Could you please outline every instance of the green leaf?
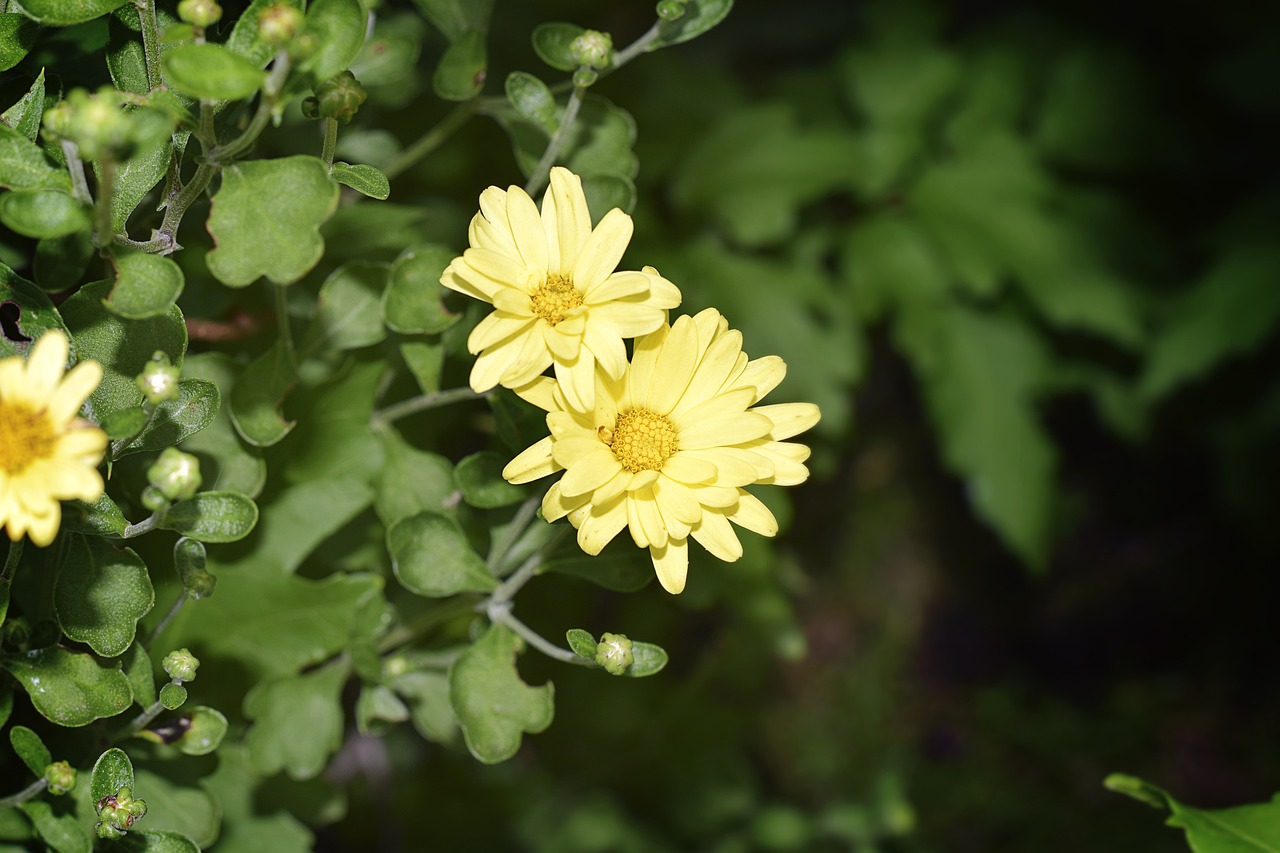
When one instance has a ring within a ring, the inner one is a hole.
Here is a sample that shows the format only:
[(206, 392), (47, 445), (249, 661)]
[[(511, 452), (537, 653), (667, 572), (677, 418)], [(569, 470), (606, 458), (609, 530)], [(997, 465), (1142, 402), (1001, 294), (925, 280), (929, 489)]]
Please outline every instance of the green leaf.
[(104, 494), (91, 504), (79, 500), (65, 502), (62, 506), (62, 518), (61, 529), (67, 532), (119, 538), (130, 524), (120, 509), (108, 495)]
[(36, 41), (37, 24), (23, 14), (9, 12), (0, 13), (0, 71), (6, 71), (20, 62), (28, 53)]
[(628, 677), (639, 678), (651, 676), (662, 670), (668, 662), (669, 658), (664, 649), (654, 644), (640, 641), (633, 641), (632, 651), (633, 657), (633, 662), (623, 674)]
[(216, 750), (224, 738), (228, 728), (228, 723), (224, 715), (215, 709), (203, 706), (197, 706), (190, 709), (186, 715), (189, 720), (189, 727), (176, 745), (183, 754), (196, 756), (209, 754)]
[[(123, 838), (116, 842), (116, 846), (126, 853), (200, 853), (201, 848), (191, 839), (178, 832), (152, 829), (132, 830)], [(149, 800), (155, 795), (148, 793)]]
[(391, 683), (391, 688), (408, 702), (411, 722), (416, 730), (426, 739), (436, 743), (449, 744), (456, 742), (459, 732), (459, 727), (450, 703), (449, 679), (445, 672), (431, 671), (411, 671), (396, 677)]
[[(233, 425), (229, 405), (216, 407), (213, 418), (205, 428), (185, 438), (182, 447), (185, 452), (196, 455), (200, 460), (204, 485), (213, 490), (226, 490), (237, 491), (256, 499), (266, 480), (266, 463), (254, 450), (246, 446)], [(238, 370), (233, 360), (226, 354), (209, 352), (197, 354), (186, 359), (183, 368), (183, 376), (208, 382), (219, 388), (233, 388)]]
[(310, 779), (319, 774), (342, 743), (343, 719), (340, 695), (348, 674), (347, 667), (332, 665), (310, 673), (257, 684), (244, 699), (245, 715), (254, 721), (245, 738), (255, 772), (268, 777), (284, 769), (293, 779)]
[(574, 24), (559, 22), (549, 22), (538, 25), (531, 34), (532, 45), (539, 58), (547, 64), (560, 71), (573, 71), (579, 66), (572, 52), (572, 43), (587, 30)]
[(729, 13), (733, 5), (733, 0), (689, 0), (684, 5), (684, 15), (675, 21), (660, 20), (659, 25), (659, 36), (648, 49), (652, 50), (681, 43), (693, 39), (720, 23)]
[(456, 491), (451, 462), (444, 457), (412, 447), (390, 430), (381, 433), (385, 451), (385, 463), (378, 481), (375, 502), (376, 511), (384, 526), (390, 528), (403, 519), (423, 511), (444, 513)]
[(423, 15), (452, 43), (471, 31), (487, 31), (494, 0), (415, 0), (415, 4)]
[(429, 244), (404, 252), (391, 267), (388, 285), (383, 295), (381, 310), (386, 326), (402, 334), (438, 334), (458, 322), (462, 315), (448, 311), (442, 301), (447, 290), (440, 284), (440, 276), (456, 255), (454, 251), (444, 246)]
[(18, 654), (3, 655), (0, 665), (11, 673), (27, 691), (37, 711), (52, 722), (67, 727), (83, 726), (101, 718), (113, 716), (126, 710), (132, 702), (132, 695), (128, 680), (117, 664), (111, 667), (100, 665), (91, 655), (76, 653), (54, 646)]
[(217, 279), (232, 287), (244, 287), (263, 275), (276, 284), (290, 284), (305, 275), (319, 260), (325, 249), (318, 227), (332, 215), (338, 204), (339, 186), (329, 178), (327, 166), (318, 157), (294, 156), (275, 159), (240, 162), (224, 169), (222, 186), (214, 196), (207, 226), (217, 245), (205, 256), (209, 269)]
[(157, 351), (165, 352), (174, 364), (181, 365), (187, 342), (186, 327), (180, 310), (174, 305), (165, 315), (139, 320), (127, 320), (107, 310), (103, 304), (112, 284), (104, 281), (85, 285), (62, 304), (61, 313), (74, 340), (79, 357), (98, 361), (104, 369), (103, 379), (89, 399), (90, 414), (97, 421), (120, 409), (140, 407), (143, 397), (134, 380)]
[(365, 735), (380, 729), (377, 724), (383, 722), (397, 723), (409, 719), (410, 713), (404, 702), (387, 686), (363, 684), (356, 705), (356, 714), (357, 730)]
[(474, 30), (461, 36), (446, 49), (433, 74), (432, 83), (435, 93), (444, 100), (457, 101), (470, 100), (482, 91), (487, 71), (487, 51), (482, 31)]
[(387, 265), (365, 262), (351, 262), (340, 267), (327, 277), (320, 290), (317, 302), (316, 316), (303, 345), (304, 351), (320, 347), (329, 347), (340, 350), (355, 349), (377, 343), (385, 338), (386, 332), (382, 321), (381, 308), (383, 293), (387, 285), (388, 269)]
[(535, 735), (550, 726), (554, 713), (554, 689), (550, 682), (539, 687), (530, 687), (521, 680), (515, 666), (515, 656), (521, 640), (501, 624), (492, 624), (478, 641), (463, 653), (450, 668), (449, 677), (451, 703), (463, 730), (465, 742), (474, 757), (483, 763), (494, 764), (510, 759), (519, 749), (524, 731)]
[(887, 309), (920, 303), (924, 311), (948, 295), (951, 289), (951, 279), (937, 249), (912, 216), (895, 213), (871, 214), (858, 221), (848, 233), (844, 243), (842, 259), (850, 287), (852, 300), (860, 317), (869, 322), (879, 321)]
[(155, 595), (145, 563), (130, 549), (118, 550), (106, 541), (97, 537), (78, 536), (71, 539), (54, 584), (53, 602), (59, 624), (68, 638), (88, 644), (98, 655), (109, 658), (122, 655), (134, 641), (137, 623), (154, 605)]
[(488, 570), (485, 563), (470, 546), (465, 534), (456, 521), (437, 513), (425, 511), (398, 521), (387, 533), (387, 545), (395, 575), (402, 585), (416, 594), (428, 597), (443, 597), (462, 592), (484, 592), (496, 588), (497, 581)]
[(174, 305), (184, 286), (184, 276), (179, 266), (171, 258), (140, 252), (116, 249), (112, 253), (111, 260), (116, 272), (116, 281), (105, 303), (114, 313), (129, 319), (142, 319), (165, 314)]
[(506, 97), (519, 115), (539, 126), (549, 134), (553, 134), (557, 127), (555, 99), (550, 89), (542, 80), (530, 73), (521, 71), (513, 71), (507, 77), (504, 85)]
[(445, 353), (445, 346), (437, 335), (427, 340), (406, 340), (401, 342), (399, 348), (401, 356), (423, 393), (431, 393), (441, 390), (441, 383)]
[(102, 16), (125, 4), (129, 0), (24, 0), (22, 7), (31, 17), (44, 24), (63, 26), (85, 22)]
[(182, 776), (176, 766), (172, 771), (165, 767), (166, 762), (150, 762), (136, 769), (134, 788), (147, 803), (147, 813), (144, 820), (136, 824), (127, 837), (115, 843), (123, 843), (127, 838), (141, 834), (175, 834), (201, 846), (211, 845), (217, 840), (222, 817), (218, 799), (202, 787), (196, 787), (196, 779)]
[(14, 751), (36, 777), (43, 777), (46, 768), (52, 761), (52, 756), (37, 733), (25, 726), (17, 725), (10, 729), (9, 735)]
[[(313, 580), (277, 572), (220, 567), (217, 595), (185, 609), (174, 622), (180, 628), (182, 641), (212, 658), (229, 657), (242, 662), (260, 676), (281, 676), (293, 674), (300, 668), (326, 659), (347, 645), (361, 606), (382, 592), (381, 578), (365, 574), (340, 574)], [(235, 625), (237, 630), (227, 631), (227, 625)]]
[(90, 228), (90, 209), (61, 190), (36, 189), (16, 189), (0, 196), (0, 222), (23, 236), (38, 238), (55, 238)]
[(204, 380), (183, 378), (179, 383), (177, 398), (160, 404), (150, 422), (140, 435), (117, 454), (118, 458), (137, 452), (154, 452), (179, 443), (206, 428), (214, 419), (220, 409), (220, 397), (217, 385)]
[(260, 19), (262, 12), (278, 3), (282, 3), (300, 11), (304, 10), (301, 0), (254, 0), (236, 20), (232, 31), (225, 44), (228, 49), (248, 59), (258, 68), (264, 67), (276, 53), (279, 48), (262, 40), (260, 36)]
[(180, 708), (186, 701), (188, 694), (186, 688), (181, 685), (170, 683), (166, 683), (161, 688), (159, 696), (159, 700), (164, 708), (171, 711)]
[(136, 435), (147, 425), (147, 414), (140, 408), (133, 408), (129, 409), (122, 409), (111, 413), (101, 419), (99, 426), (107, 435), (110, 440), (115, 441)]
[(321, 367), (332, 380), (307, 389), (298, 395), (296, 402), (299, 411), (323, 412), (325, 417), (305, 419), (291, 440), (288, 458), (283, 468), (284, 477), (291, 482), (304, 482), (316, 479), (373, 481), (383, 466), (382, 446), (368, 424), (387, 364), (379, 357), (365, 361), (347, 358), (336, 372), (330, 363)]
[(285, 397), (297, 381), (296, 370), (286, 343), (279, 340), (244, 370), (236, 380), (230, 396), (229, 415), (237, 432), (246, 442), (256, 447), (271, 446), (283, 439), (295, 427), (295, 422), (283, 420), (281, 406)]
[(247, 98), (257, 92), (265, 80), (265, 72), (251, 61), (221, 45), (211, 43), (178, 45), (162, 55), (162, 67), (166, 81), (172, 89), (188, 97), (212, 100), (238, 100)]
[(135, 788), (135, 775), (133, 765), (127, 754), (119, 748), (110, 748), (101, 754), (95, 763), (91, 773), (90, 788), (90, 799), (94, 804), (109, 796), (115, 796), (121, 787)]
[[(244, 750), (229, 744), (220, 751), (216, 770), (200, 783), (213, 793), (221, 805), (224, 821), (216, 849), (222, 853), (259, 853), (264, 850), (280, 853), (309, 853), (315, 849), (315, 840), (307, 827), (278, 805), (263, 804), (264, 787), (254, 773)], [(269, 784), (274, 789), (283, 785), (286, 780), (276, 779)]]
[(25, 358), (36, 341), (48, 330), (55, 329), (66, 332), (66, 328), (61, 317), (48, 296), (32, 283), (18, 276), (0, 263), (0, 305), (4, 306), (7, 329), (10, 323), (18, 331), (17, 340), (11, 340), (8, 334), (0, 334), (0, 357), (18, 355)]
[(311, 72), (317, 81), (323, 81), (347, 69), (362, 47), (367, 29), (367, 16), (359, 0), (314, 0), (307, 10), (304, 32), (315, 35), (319, 48), (302, 63), (303, 69)]
[(335, 162), (330, 171), (331, 177), (339, 183), (356, 190), (366, 196), (379, 200), (386, 200), (390, 194), (389, 180), (380, 170), (368, 165), (353, 165), (342, 162)]
[[(42, 68), (27, 92), (0, 116), (3, 122), (29, 140), (35, 143), (42, 121), (46, 86), (44, 69)], [(4, 51), (21, 47), (26, 29), (33, 34), (35, 29), (30, 19), (16, 13), (0, 13), (0, 58), (5, 55)], [(17, 26), (18, 33), (8, 29), (13, 26), (12, 17), (26, 23)], [(4, 66), (0, 70), (7, 70)]]
[(586, 630), (574, 628), (566, 632), (566, 640), (571, 650), (580, 657), (594, 661), (596, 654), (598, 643), (594, 636)]
[(552, 559), (544, 564), (544, 571), (554, 571), (584, 579), (610, 590), (621, 592), (634, 592), (642, 589), (655, 579), (655, 575), (652, 563), (647, 551), (636, 549), (628, 543), (620, 543), (618, 547), (610, 547), (598, 556), (571, 556)]
[(583, 188), (592, 218), (597, 221), (615, 207), (629, 213), (633, 210), (636, 202), (637, 194), (634, 183), (629, 177), (619, 174), (594, 173), (582, 176)]
[(61, 237), (42, 239), (37, 244), (34, 265), (35, 277), (41, 288), (52, 294), (73, 288), (82, 280), (91, 260), (98, 253), (92, 242), (92, 235), (86, 231), (78, 231)]
[(0, 121), (0, 185), (12, 189), (65, 188), (70, 186), (70, 180), (66, 171), (55, 166), (48, 160), (41, 148), (17, 130)]
[(456, 481), (465, 501), (470, 505), (480, 508), (496, 508), (519, 502), (527, 496), (526, 490), (509, 483), (502, 477), (501, 472), (508, 460), (493, 451), (482, 451), (462, 459), (457, 465), (454, 472)]
[(185, 536), (202, 542), (219, 543), (233, 542), (246, 537), (258, 521), (258, 510), (256, 504), (245, 495), (231, 491), (198, 493), (194, 498), (176, 503), (166, 510), (160, 523), (162, 528), (176, 531)]
[(1185, 806), (1163, 790), (1138, 778), (1112, 773), (1103, 783), (1108, 789), (1122, 793), (1158, 808), (1168, 808), (1172, 813), (1166, 822), (1170, 826), (1184, 829), (1190, 846), (1197, 853), (1272, 853), (1280, 849), (1280, 794), (1268, 802), (1223, 809), (1203, 810)]
[(373, 490), (364, 483), (351, 478), (326, 478), (294, 485), (278, 493), (262, 511), (262, 521), (251, 561), (265, 571), (294, 572), (315, 548), (359, 514), (373, 501)]
[(73, 814), (55, 814), (53, 807), (49, 801), (40, 799), (24, 801), (19, 807), (30, 820), (38, 836), (50, 849), (59, 853), (89, 853), (92, 849), (92, 842), (85, 828), (81, 826)]
[[(174, 147), (169, 132), (164, 132), (148, 145), (142, 146), (133, 152), (129, 158), (115, 168), (112, 178), (111, 214), (111, 225), (113, 233), (123, 233), (130, 216), (150, 191), (165, 177), (174, 153)], [(144, 111), (153, 117), (157, 110), (153, 109)], [(140, 111), (135, 110), (129, 115), (136, 116)]]
[(121, 659), (123, 670), (130, 684), (135, 701), (141, 708), (147, 708), (156, 701), (157, 696), (151, 660), (146, 650), (136, 639)]

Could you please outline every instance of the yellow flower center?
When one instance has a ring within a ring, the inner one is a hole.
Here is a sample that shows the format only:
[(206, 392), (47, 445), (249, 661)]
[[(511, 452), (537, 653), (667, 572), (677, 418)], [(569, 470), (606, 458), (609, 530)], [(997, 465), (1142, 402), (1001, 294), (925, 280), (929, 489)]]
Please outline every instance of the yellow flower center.
[(549, 274), (544, 281), (531, 296), (532, 312), (553, 327), (565, 319), (569, 311), (583, 304), (582, 295), (574, 286), (570, 278), (556, 274)]
[(602, 441), (609, 446), (617, 459), (626, 470), (635, 473), (646, 470), (660, 470), (667, 459), (679, 450), (677, 430), (668, 418), (642, 407), (619, 413), (613, 429), (601, 427), (598, 432)]
[(51, 456), (55, 445), (56, 436), (43, 412), (33, 411), (24, 405), (0, 401), (0, 471), (11, 476), (18, 474), (34, 461)]

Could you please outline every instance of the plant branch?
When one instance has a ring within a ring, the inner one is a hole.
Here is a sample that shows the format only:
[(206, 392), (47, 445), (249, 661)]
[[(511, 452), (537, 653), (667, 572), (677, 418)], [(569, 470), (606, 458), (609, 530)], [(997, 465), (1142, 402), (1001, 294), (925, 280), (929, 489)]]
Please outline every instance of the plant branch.
[(244, 152), (248, 151), (268, 124), (279, 102), (279, 98), (290, 69), (290, 60), (287, 51), (281, 50), (275, 55), (269, 75), (263, 85), (258, 107), (245, 130), (235, 139), (224, 145), (215, 146), (207, 152), (208, 161), (217, 166), (225, 165)]
[(134, 5), (140, 20), (148, 91), (152, 91), (162, 84), (160, 61), (159, 34), (154, 0), (135, 0)]
[(613, 71), (631, 61), (639, 55), (648, 51), (651, 46), (660, 36), (665, 21), (659, 20), (645, 33), (633, 43), (620, 51), (615, 52), (611, 66), (606, 70)]
[(491, 573), (496, 575), (502, 563), (535, 516), (537, 509), (541, 502), (541, 496), (527, 499), (520, 507), (509, 526), (505, 529), (503, 535), (492, 542), (486, 564)]
[(21, 791), (7, 797), (0, 799), (0, 809), (18, 806), (45, 790), (48, 784), (48, 780), (42, 777), (29, 785)]
[(549, 142), (540, 160), (531, 173), (525, 187), (525, 192), (531, 196), (544, 187), (549, 177), (549, 170), (554, 164), (568, 138), (568, 134), (577, 118), (587, 87), (583, 86), (575, 86), (565, 107), (559, 126)]
[(157, 510), (150, 516), (142, 521), (135, 524), (130, 524), (120, 536), (124, 539), (128, 539), (137, 537), (155, 528), (164, 517), (165, 510)]
[(144, 650), (149, 651), (154, 642), (163, 631), (185, 606), (190, 597), (184, 587), (181, 593), (170, 609), (152, 630), (143, 645)]
[(86, 205), (92, 205), (94, 201), (89, 189), (83, 163), (79, 156), (78, 149), (75, 143), (64, 139), (60, 146), (65, 156), (72, 187), (72, 196)]
[(113, 238), (111, 216), (111, 205), (116, 163), (109, 157), (104, 157), (100, 162), (100, 172), (98, 178), (98, 196), (95, 206), (95, 223), (93, 237), (93, 243), (97, 248), (102, 248), (110, 244)]
[(333, 164), (335, 154), (338, 128), (338, 120), (332, 117), (325, 118), (323, 146), (322, 149), (322, 158), (326, 166), (331, 168)]
[(404, 417), (423, 411), (461, 401), (480, 399), (486, 396), (489, 392), (477, 393), (467, 386), (428, 393), (379, 409), (372, 414), (371, 422), (376, 425), (384, 425)]
[(590, 667), (597, 666), (594, 662), (581, 657), (572, 651), (558, 646), (545, 639), (522, 622), (511, 612), (509, 602), (501, 606), (490, 608), (486, 613), (492, 621), (505, 626), (514, 632), (535, 648), (549, 657), (567, 663)]
[(460, 104), (443, 119), (415, 142), (403, 151), (382, 171), (389, 180), (394, 178), (424, 158), (437, 148), (467, 121), (476, 112), (477, 102), (473, 100)]

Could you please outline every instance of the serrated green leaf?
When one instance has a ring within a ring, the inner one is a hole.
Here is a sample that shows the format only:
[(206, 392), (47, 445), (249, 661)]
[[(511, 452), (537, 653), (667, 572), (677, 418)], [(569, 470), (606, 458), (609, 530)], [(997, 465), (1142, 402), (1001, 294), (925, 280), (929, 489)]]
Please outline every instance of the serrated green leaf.
[(180, 311), (175, 305), (165, 315), (139, 320), (124, 319), (107, 310), (103, 303), (109, 292), (112, 283), (105, 281), (85, 285), (61, 305), (61, 313), (73, 338), (79, 358), (97, 360), (104, 369), (103, 379), (88, 401), (90, 415), (96, 420), (121, 409), (140, 407), (143, 397), (134, 380), (157, 351), (165, 352), (174, 364), (181, 366), (187, 342), (186, 326)]
[(112, 263), (116, 271), (116, 281), (105, 303), (112, 312), (128, 319), (142, 319), (165, 314), (174, 305), (184, 286), (184, 277), (180, 267), (171, 258), (135, 251), (117, 250), (112, 252)]
[(531, 34), (532, 45), (539, 58), (547, 64), (560, 71), (574, 71), (578, 64), (573, 54), (572, 43), (585, 32), (584, 28), (573, 24), (561, 22), (549, 22), (538, 25)]
[(501, 473), (507, 459), (492, 451), (483, 451), (464, 458), (457, 465), (454, 471), (455, 479), (464, 499), (469, 505), (481, 508), (496, 508), (519, 502), (527, 496), (526, 490), (506, 482)]
[(438, 513), (422, 512), (397, 522), (387, 533), (387, 545), (395, 575), (403, 586), (416, 594), (428, 597), (443, 597), (463, 592), (480, 592), (492, 590), (498, 583), (484, 563), (471, 547), (463, 531), (456, 521)]
[(123, 534), (129, 523), (120, 509), (108, 495), (104, 494), (91, 504), (78, 500), (65, 502), (62, 506), (62, 519), (61, 528), (64, 532), (89, 534), (96, 536), (119, 537)]
[(16, 189), (0, 196), (0, 222), (21, 235), (36, 238), (55, 238), (90, 228), (90, 209), (66, 192), (49, 189)]
[(282, 341), (278, 341), (243, 371), (237, 379), (230, 395), (229, 413), (236, 430), (245, 441), (256, 447), (271, 446), (283, 439), (295, 426), (294, 421), (286, 421), (281, 415), (281, 406), (285, 397), (297, 381), (296, 369), (286, 344)]
[(118, 666), (101, 666), (91, 655), (76, 653), (55, 646), (0, 657), (0, 666), (9, 671), (27, 691), (37, 711), (56, 724), (69, 727), (84, 726), (100, 718), (113, 716), (126, 710), (132, 702), (132, 695), (128, 680)]
[[(45, 73), (43, 67), (26, 93), (0, 116), (3, 122), (34, 143), (37, 138), (43, 116), (45, 92)], [(30, 19), (16, 13), (0, 13), (0, 45), (5, 45), (9, 50), (30, 48), (30, 43), (23, 47), (23, 40), (27, 34), (34, 34), (35, 26)], [(4, 47), (0, 47), (0, 70), (8, 70), (3, 64)], [(15, 28), (13, 18), (24, 22)]]
[(90, 782), (90, 799), (94, 804), (109, 796), (115, 796), (121, 787), (135, 788), (135, 775), (133, 765), (127, 754), (119, 748), (110, 748), (102, 753), (96, 761), (92, 770)]
[(212, 100), (238, 100), (246, 98), (256, 93), (265, 80), (265, 72), (251, 61), (217, 43), (180, 44), (162, 55), (162, 66), (165, 78), (172, 89), (188, 97)]
[(110, 658), (122, 655), (134, 641), (137, 623), (154, 605), (155, 596), (146, 565), (133, 550), (127, 548), (119, 550), (106, 541), (97, 537), (76, 536), (70, 542), (54, 584), (54, 607), (60, 627), (69, 638), (86, 644), (101, 656)]
[(52, 761), (52, 757), (49, 751), (37, 733), (25, 726), (17, 725), (10, 729), (9, 736), (11, 745), (18, 756), (37, 777), (43, 777), (46, 768)]
[(92, 20), (102, 16), (125, 4), (129, 0), (24, 0), (22, 7), (31, 17), (44, 24), (59, 26), (66, 26)]
[(660, 20), (658, 38), (654, 41), (649, 49), (654, 50), (688, 41), (700, 35), (720, 23), (729, 13), (733, 5), (733, 0), (688, 0), (684, 5), (684, 14), (675, 21)]
[(466, 101), (476, 96), (482, 91), (487, 71), (487, 50), (483, 33), (475, 30), (466, 33), (450, 44), (436, 67), (432, 79), (433, 89), (440, 98), (452, 101)]
[(518, 751), (524, 732), (535, 734), (549, 727), (554, 714), (554, 688), (550, 682), (535, 688), (522, 682), (515, 666), (515, 656), (521, 640), (501, 624), (492, 624), (480, 638), (455, 661), (449, 672), (450, 700), (462, 728), (466, 745), (476, 759), (487, 764), (495, 764), (511, 758)]
[(527, 72), (513, 71), (506, 77), (504, 89), (508, 100), (519, 115), (541, 127), (549, 134), (554, 133), (557, 127), (555, 99), (549, 87), (537, 77)]
[(385, 338), (386, 332), (382, 320), (381, 305), (389, 270), (386, 265), (364, 262), (351, 262), (340, 267), (327, 277), (320, 290), (317, 302), (316, 316), (303, 345), (304, 350), (311, 351), (319, 347), (329, 347), (341, 350), (355, 349), (377, 343)]
[(53, 807), (47, 800), (36, 799), (24, 802), (18, 807), (30, 820), (38, 836), (50, 849), (59, 853), (89, 853), (92, 849), (92, 842), (87, 832), (78, 822), (74, 814), (55, 814)]
[(440, 276), (456, 255), (454, 251), (444, 246), (428, 244), (405, 252), (392, 266), (387, 287), (383, 295), (381, 310), (386, 326), (403, 334), (438, 334), (461, 320), (461, 314), (448, 311), (441, 302), (447, 290), (440, 284)]
[(176, 503), (166, 510), (160, 523), (160, 527), (176, 531), (185, 536), (203, 542), (220, 543), (233, 542), (246, 537), (258, 521), (258, 510), (256, 504), (245, 495), (231, 491), (211, 492), (198, 493), (194, 498)]
[[(237, 491), (256, 499), (266, 480), (266, 464), (259, 454), (245, 444), (233, 425), (228, 401), (227, 405), (220, 405), (207, 427), (183, 439), (182, 449), (200, 458), (203, 482), (211, 490), (226, 490)], [(233, 360), (225, 354), (209, 352), (188, 357), (183, 366), (183, 376), (209, 382), (222, 389), (233, 388), (238, 369)]]
[(225, 716), (215, 709), (203, 706), (197, 706), (190, 709), (187, 713), (190, 723), (188, 729), (176, 744), (181, 752), (188, 755), (204, 755), (215, 751), (221, 743), (228, 729), (228, 723)]
[(254, 721), (245, 738), (254, 769), (261, 775), (268, 776), (283, 770), (293, 779), (311, 779), (323, 770), (329, 758), (342, 743), (343, 713), (339, 698), (348, 674), (347, 667), (332, 665), (307, 674), (259, 683), (245, 696), (244, 707), (245, 715)]
[(214, 419), (220, 408), (220, 395), (216, 384), (204, 380), (183, 378), (179, 383), (179, 392), (177, 398), (160, 404), (150, 422), (137, 438), (115, 455), (119, 458), (137, 452), (151, 452), (175, 445), (206, 428)]
[(305, 274), (318, 262), (325, 249), (318, 228), (335, 212), (339, 195), (338, 185), (329, 178), (327, 166), (318, 157), (296, 156), (237, 163), (224, 169), (222, 186), (213, 198), (208, 227), (217, 245), (205, 258), (213, 276), (231, 287), (244, 287), (263, 275), (276, 284), (290, 284)]
[(359, 0), (314, 0), (307, 10), (304, 32), (315, 35), (319, 48), (302, 63), (302, 67), (313, 74), (316, 80), (323, 81), (347, 69), (362, 47), (367, 29), (367, 16)]
[(566, 640), (571, 650), (580, 657), (594, 661), (598, 644), (594, 636), (586, 630), (574, 628), (566, 631)]
[(66, 188), (70, 186), (70, 179), (66, 171), (57, 167), (49, 161), (40, 147), (21, 133), (0, 121), (0, 186), (13, 189)]
[(20, 62), (27, 54), (35, 42), (38, 27), (34, 21), (22, 14), (10, 12), (0, 13), (0, 71), (6, 71)]
[(338, 183), (356, 190), (366, 196), (379, 200), (386, 200), (390, 194), (390, 186), (387, 177), (375, 167), (361, 164), (353, 165), (342, 162), (334, 162), (329, 175)]

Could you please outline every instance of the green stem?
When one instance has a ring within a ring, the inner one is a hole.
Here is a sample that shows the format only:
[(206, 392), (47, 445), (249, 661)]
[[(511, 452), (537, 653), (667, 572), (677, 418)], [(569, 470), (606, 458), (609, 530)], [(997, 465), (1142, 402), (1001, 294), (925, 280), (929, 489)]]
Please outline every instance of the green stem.
[(338, 120), (332, 117), (327, 117), (325, 121), (324, 138), (322, 152), (322, 158), (326, 166), (331, 168), (333, 164), (335, 154), (338, 128)]
[(389, 632), (379, 641), (377, 649), (380, 655), (385, 655), (418, 638), (442, 623), (461, 615), (475, 611), (476, 603), (474, 597), (464, 596), (443, 603), (427, 611), (415, 620), (404, 626), (399, 627)]
[(558, 157), (579, 112), (587, 87), (583, 86), (575, 86), (565, 107), (559, 126), (549, 142), (540, 160), (530, 175), (525, 187), (525, 192), (531, 196), (544, 187), (549, 177), (549, 171)]
[(65, 157), (72, 186), (72, 196), (86, 205), (92, 205), (94, 201), (89, 189), (83, 163), (79, 156), (76, 144), (68, 140), (62, 140), (60, 145)]
[(371, 420), (375, 425), (382, 425), (419, 412), (461, 401), (480, 399), (486, 396), (489, 392), (477, 393), (467, 386), (424, 394), (373, 412)]
[(476, 112), (477, 104), (474, 100), (461, 103), (435, 126), (402, 152), (386, 167), (382, 170), (389, 180), (394, 178), (427, 156), (457, 130)]
[(149, 91), (155, 90), (162, 82), (160, 62), (159, 33), (154, 0), (135, 0), (134, 6), (139, 15), (143, 44), (146, 77)]
[(521, 637), (532, 646), (549, 657), (567, 663), (590, 667), (596, 667), (595, 663), (580, 656), (570, 650), (559, 647), (544, 638), (528, 627), (511, 613), (508, 605), (491, 609), (486, 613), (493, 622), (504, 625)]
[(541, 551), (529, 557), (516, 571), (494, 590), (483, 605), (485, 612), (495, 608), (507, 607), (518, 591), (530, 580), (539, 573), (545, 557)]
[(121, 535), (122, 539), (130, 539), (141, 535), (155, 528), (164, 517), (165, 509), (154, 511), (149, 517), (138, 523), (129, 525)]
[(258, 107), (248, 126), (237, 138), (226, 144), (214, 147), (207, 152), (207, 157), (210, 162), (219, 166), (227, 164), (244, 152), (248, 151), (268, 124), (274, 111), (290, 69), (290, 60), (287, 51), (281, 49), (273, 60), (271, 70), (263, 86)]
[(189, 599), (185, 587), (178, 598), (168, 612), (152, 630), (143, 645), (144, 650), (149, 650), (157, 638), (183, 608)]
[(20, 539), (16, 541), (11, 541), (3, 568), (0, 572), (0, 583), (7, 584), (11, 583), (14, 576), (24, 548), (25, 539)]
[(111, 216), (111, 207), (115, 170), (115, 162), (107, 156), (101, 160), (101, 167), (98, 183), (98, 196), (95, 206), (95, 225), (93, 239), (93, 243), (97, 248), (102, 248), (110, 244), (113, 239)]
[(48, 780), (42, 777), (29, 785), (21, 791), (7, 797), (0, 799), (0, 809), (18, 806), (45, 790), (48, 784)]
[(504, 532), (502, 537), (493, 541), (486, 563), (491, 573), (497, 575), (502, 563), (535, 516), (537, 509), (541, 502), (541, 496), (527, 499), (520, 507), (508, 528)]
[(615, 52), (612, 63), (608, 71), (612, 71), (623, 66), (641, 54), (648, 51), (653, 42), (659, 38), (666, 22), (659, 20), (644, 34), (629, 46), (619, 51)]

